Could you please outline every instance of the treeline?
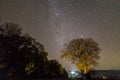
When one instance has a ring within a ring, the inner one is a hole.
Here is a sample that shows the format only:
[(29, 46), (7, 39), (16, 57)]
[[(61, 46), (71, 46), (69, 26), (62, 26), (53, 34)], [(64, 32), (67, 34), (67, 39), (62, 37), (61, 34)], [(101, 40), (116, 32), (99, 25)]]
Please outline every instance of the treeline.
[(49, 60), (48, 57), (48, 52), (43, 48), (45, 47), (34, 39), (34, 38), (27, 34), (22, 34), (21, 31), (21, 27), (20, 29), (19, 25), (12, 23), (6, 23), (0, 26), (0, 73), (2, 73), (8, 76), (9, 77), (15, 77), (27, 80), (34, 79), (48, 78), (63, 77), (67, 77), (67, 73), (65, 69), (62, 66), (57, 60)]

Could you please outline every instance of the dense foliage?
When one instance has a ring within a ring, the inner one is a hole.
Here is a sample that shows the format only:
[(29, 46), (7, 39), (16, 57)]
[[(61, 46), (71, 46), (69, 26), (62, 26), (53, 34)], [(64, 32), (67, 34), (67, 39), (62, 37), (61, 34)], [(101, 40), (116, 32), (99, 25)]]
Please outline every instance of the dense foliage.
[(93, 39), (89, 38), (78, 38), (76, 39), (71, 40), (67, 45), (64, 45), (66, 46), (62, 49), (62, 53), (63, 53), (61, 57), (71, 61), (71, 62), (75, 64), (79, 71), (84, 72), (82, 73), (87, 74), (92, 68), (98, 64), (97, 60), (101, 57), (99, 56), (100, 48), (98, 46), (98, 45)]
[(63, 77), (67, 77), (67, 74), (64, 68), (55, 60), (48, 60), (47, 55), (48, 57), (48, 53), (45, 50), (43, 45), (36, 41), (35, 39), (28, 35), (22, 35), (21, 32), (21, 27), (20, 29), (19, 25), (11, 23), (7, 23), (1, 26), (0, 27), (0, 71), (3, 71), (6, 75), (10, 76), (14, 76), (18, 77), (22, 79), (42, 78)]

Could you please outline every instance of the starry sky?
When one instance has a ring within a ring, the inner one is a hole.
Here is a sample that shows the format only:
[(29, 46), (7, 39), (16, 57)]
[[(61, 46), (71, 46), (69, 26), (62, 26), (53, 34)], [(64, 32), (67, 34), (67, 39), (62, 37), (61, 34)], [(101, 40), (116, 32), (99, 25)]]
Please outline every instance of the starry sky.
[(60, 54), (61, 56), (60, 49), (64, 48), (63, 47), (65, 43), (66, 44), (72, 39), (77, 38), (82, 36), (83, 37), (87, 38), (89, 37), (94, 39), (99, 45), (99, 46), (102, 50), (100, 54), (101, 59), (99, 61), (99, 65), (95, 68), (98, 69), (109, 69), (120, 70), (120, 19), (120, 0), (0, 0), (0, 15), (1, 21), (0, 23), (11, 22), (16, 23), (20, 25), (23, 33), (28, 33), (38, 41), (43, 44), (46, 50), (49, 54), (49, 56), (48, 54), (49, 59), (56, 59), (68, 70), (72, 70), (76, 69), (74, 65), (67, 61), (60, 59)]

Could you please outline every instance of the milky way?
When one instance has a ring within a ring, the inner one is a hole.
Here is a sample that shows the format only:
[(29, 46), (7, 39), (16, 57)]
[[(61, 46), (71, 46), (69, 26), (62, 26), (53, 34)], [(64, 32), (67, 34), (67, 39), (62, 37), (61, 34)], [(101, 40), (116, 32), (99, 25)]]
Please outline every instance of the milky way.
[(43, 44), (45, 48), (48, 52), (49, 54), (49, 58), (54, 59), (58, 59), (61, 64), (68, 70), (73, 69), (73, 66), (69, 63), (59, 58), (60, 54), (60, 49), (63, 48), (63, 45), (68, 43), (71, 39), (81, 37), (82, 34), (84, 38), (88, 37), (93, 38), (99, 45), (99, 46), (102, 50), (100, 54), (101, 58), (99, 62), (100, 64), (95, 68), (98, 69), (120, 69), (120, 21), (120, 0), (0, 0), (0, 17), (3, 23), (4, 22), (12, 22), (17, 23), (22, 27), (23, 33), (28, 33), (38, 41)]
[(50, 13), (50, 18), (52, 21), (51, 22), (53, 27), (55, 28), (54, 33), (56, 33), (55, 37), (53, 38), (57, 40), (55, 41), (58, 43), (58, 47), (59, 49), (61, 45), (62, 47), (64, 43), (64, 25), (61, 17), (60, 16), (60, 15), (57, 11), (56, 6), (57, 8), (56, 3), (56, 2), (52, 0), (48, 0), (49, 11)]

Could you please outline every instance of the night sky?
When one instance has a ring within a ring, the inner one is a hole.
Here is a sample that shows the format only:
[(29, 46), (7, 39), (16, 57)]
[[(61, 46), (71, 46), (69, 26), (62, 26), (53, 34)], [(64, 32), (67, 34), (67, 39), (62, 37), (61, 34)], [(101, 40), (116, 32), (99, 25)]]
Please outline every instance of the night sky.
[(28, 33), (38, 41), (43, 44), (46, 50), (49, 54), (49, 58), (52, 59), (56, 59), (68, 70), (73, 70), (76, 68), (68, 62), (64, 60), (60, 59), (60, 49), (62, 49), (64, 44), (67, 44), (71, 39), (81, 37), (89, 38), (93, 38), (99, 45), (99, 46), (102, 50), (100, 54), (101, 58), (99, 61), (99, 65), (95, 68), (98, 69), (113, 69), (117, 70), (120, 69), (120, 0), (0, 0), (0, 17), (2, 22), (0, 23), (11, 22), (16, 23), (20, 25), (22, 28), (23, 33)]

